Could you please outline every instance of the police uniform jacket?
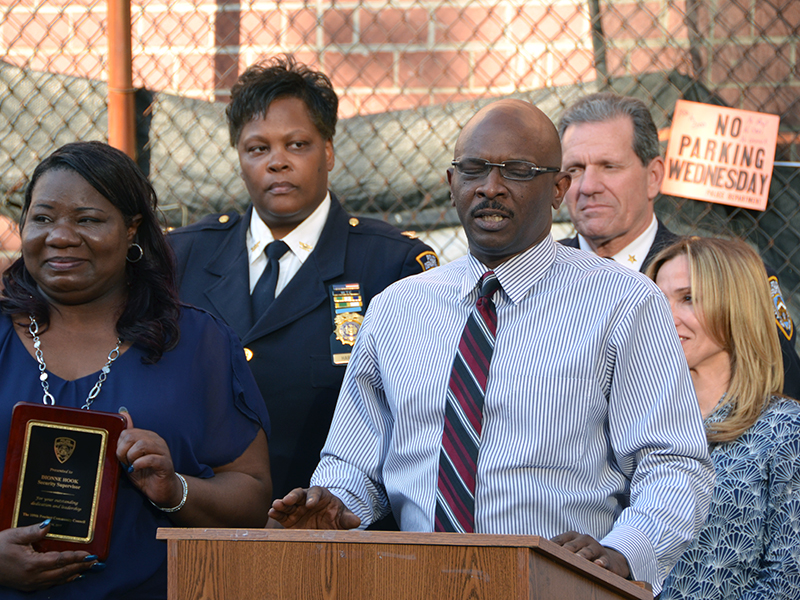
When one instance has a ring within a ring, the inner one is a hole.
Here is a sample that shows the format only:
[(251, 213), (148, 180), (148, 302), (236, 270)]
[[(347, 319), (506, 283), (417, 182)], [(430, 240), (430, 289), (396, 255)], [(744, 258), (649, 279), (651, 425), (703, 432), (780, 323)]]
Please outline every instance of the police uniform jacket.
[(227, 322), (238, 334), (250, 359), (249, 363), (268, 408), (272, 425), (270, 452), (274, 496), (280, 498), (296, 487), (307, 487), (325, 441), (346, 367), (332, 364), (331, 337), (334, 329), (331, 304), (330, 284), (360, 283), (364, 312), (370, 299), (394, 281), (436, 265), (439, 261), (429, 247), (420, 241), (403, 235), (395, 228), (381, 221), (350, 217), (332, 193), (330, 211), (317, 245), (302, 266), (263, 315), (251, 324), (248, 259), (246, 238), (253, 207), (244, 214), (211, 215), (192, 225), (174, 231), (167, 237), (176, 255), (178, 284), (182, 300), (207, 310)]
[[(764, 264), (771, 287), (771, 294), (774, 306), (779, 338), (783, 357), (784, 375), (784, 394), (791, 397), (800, 399), (800, 359), (795, 349), (796, 334), (793, 323), (781, 294), (776, 272), (771, 266)], [(643, 273), (652, 260), (661, 250), (681, 237), (668, 230), (659, 218), (655, 239), (640, 267)], [(567, 238), (559, 241), (564, 245), (579, 248), (578, 236)]]

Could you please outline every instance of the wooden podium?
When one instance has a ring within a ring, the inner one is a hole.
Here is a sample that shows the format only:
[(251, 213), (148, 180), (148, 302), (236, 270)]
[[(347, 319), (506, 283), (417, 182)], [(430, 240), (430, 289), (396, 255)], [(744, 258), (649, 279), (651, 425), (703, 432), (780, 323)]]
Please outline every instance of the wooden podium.
[(168, 543), (168, 600), (318, 600), (446, 600), (471, 599), (475, 600), (570, 599), (590, 600), (631, 599), (652, 600), (653, 595), (640, 584), (627, 581), (545, 539), (535, 536), (518, 536), (471, 534), (257, 529), (253, 530), (161, 528), (156, 536)]

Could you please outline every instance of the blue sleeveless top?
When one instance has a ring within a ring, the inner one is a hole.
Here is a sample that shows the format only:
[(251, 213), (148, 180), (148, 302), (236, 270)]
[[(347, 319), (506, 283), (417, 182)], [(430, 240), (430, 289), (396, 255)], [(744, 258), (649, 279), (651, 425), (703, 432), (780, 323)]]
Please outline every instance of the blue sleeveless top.
[[(137, 428), (152, 430), (166, 440), (176, 471), (188, 476), (212, 477), (212, 468), (230, 463), (244, 452), (262, 428), (269, 434), (269, 419), (265, 404), (248, 366), (239, 340), (230, 328), (204, 311), (182, 305), (179, 345), (154, 364), (142, 364), (144, 353), (133, 345), (113, 363), (109, 375), (91, 409), (116, 413), (123, 406), (127, 408)], [(82, 579), (34, 593), (24, 593), (0, 587), (0, 597), (36, 600), (47, 598), (82, 599), (167, 598), (166, 543), (155, 539), (156, 528), (172, 526), (166, 514), (155, 508), (128, 480), (124, 470), (121, 475), (109, 554), (104, 571), (86, 573)], [(12, 406), (18, 401), (43, 402), (37, 362), (20, 340), (8, 315), (0, 315), (0, 478), (4, 467)], [(98, 378), (98, 372), (73, 381), (66, 381), (50, 373), (50, 390), (59, 406), (81, 407)], [(47, 345), (43, 341), (42, 350), (47, 361)], [(27, 317), (17, 315), (16, 320), (27, 323)]]

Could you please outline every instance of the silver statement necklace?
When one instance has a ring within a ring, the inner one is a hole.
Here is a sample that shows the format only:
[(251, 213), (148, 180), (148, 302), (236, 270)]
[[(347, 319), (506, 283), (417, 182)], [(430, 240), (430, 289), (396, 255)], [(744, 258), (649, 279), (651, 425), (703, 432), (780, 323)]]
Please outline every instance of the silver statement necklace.
[[(32, 336), (36, 359), (38, 363), (40, 374), (39, 378), (44, 392), (43, 401), (45, 405), (55, 405), (55, 399), (49, 390), (48, 374), (46, 371), (46, 365), (41, 348), (41, 342), (38, 336), (38, 323), (33, 315), (29, 315), (30, 323), (29, 328), (29, 332)], [(109, 352), (107, 362), (102, 368), (98, 380), (90, 391), (81, 409), (89, 409), (92, 404), (99, 393), (109, 373), (112, 364), (120, 355), (120, 347), (122, 342), (118, 337), (116, 347)]]

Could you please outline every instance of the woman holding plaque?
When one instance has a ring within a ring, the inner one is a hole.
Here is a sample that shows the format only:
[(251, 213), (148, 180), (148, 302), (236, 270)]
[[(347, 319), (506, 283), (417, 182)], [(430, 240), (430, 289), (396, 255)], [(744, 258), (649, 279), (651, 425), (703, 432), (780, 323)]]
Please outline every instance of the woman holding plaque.
[(680, 342), (685, 353), (705, 425), (717, 477), (708, 518), (699, 533), (668, 576), (660, 596), (661, 600), (682, 599), (726, 600), (800, 598), (800, 428), (800, 403), (782, 396), (783, 374), (780, 348), (766, 273), (761, 259), (745, 242), (694, 237), (680, 240), (657, 255), (647, 270), (669, 300)]
[[(155, 217), (156, 195), (133, 161), (119, 151), (99, 142), (80, 142), (59, 148), (35, 169), (26, 193), (21, 220), (22, 256), (5, 273), (0, 319), (0, 439), (3, 452), (9, 438), (11, 407), (18, 401), (125, 414), (127, 425), (116, 447), (116, 458), (122, 466), (107, 560), (101, 563), (77, 544), (75, 550), (37, 552), (37, 544), (59, 524), (46, 521), (0, 531), (0, 598), (166, 598), (166, 543), (155, 540), (156, 528), (173, 525), (201, 527), (264, 527), (271, 494), (267, 444), (268, 415), (235, 333), (205, 312), (179, 304), (173, 285), (172, 259)], [(65, 456), (72, 452), (69, 441), (54, 449)], [(55, 478), (79, 489), (82, 482)], [(15, 590), (34, 590), (34, 594), (18, 594)]]

